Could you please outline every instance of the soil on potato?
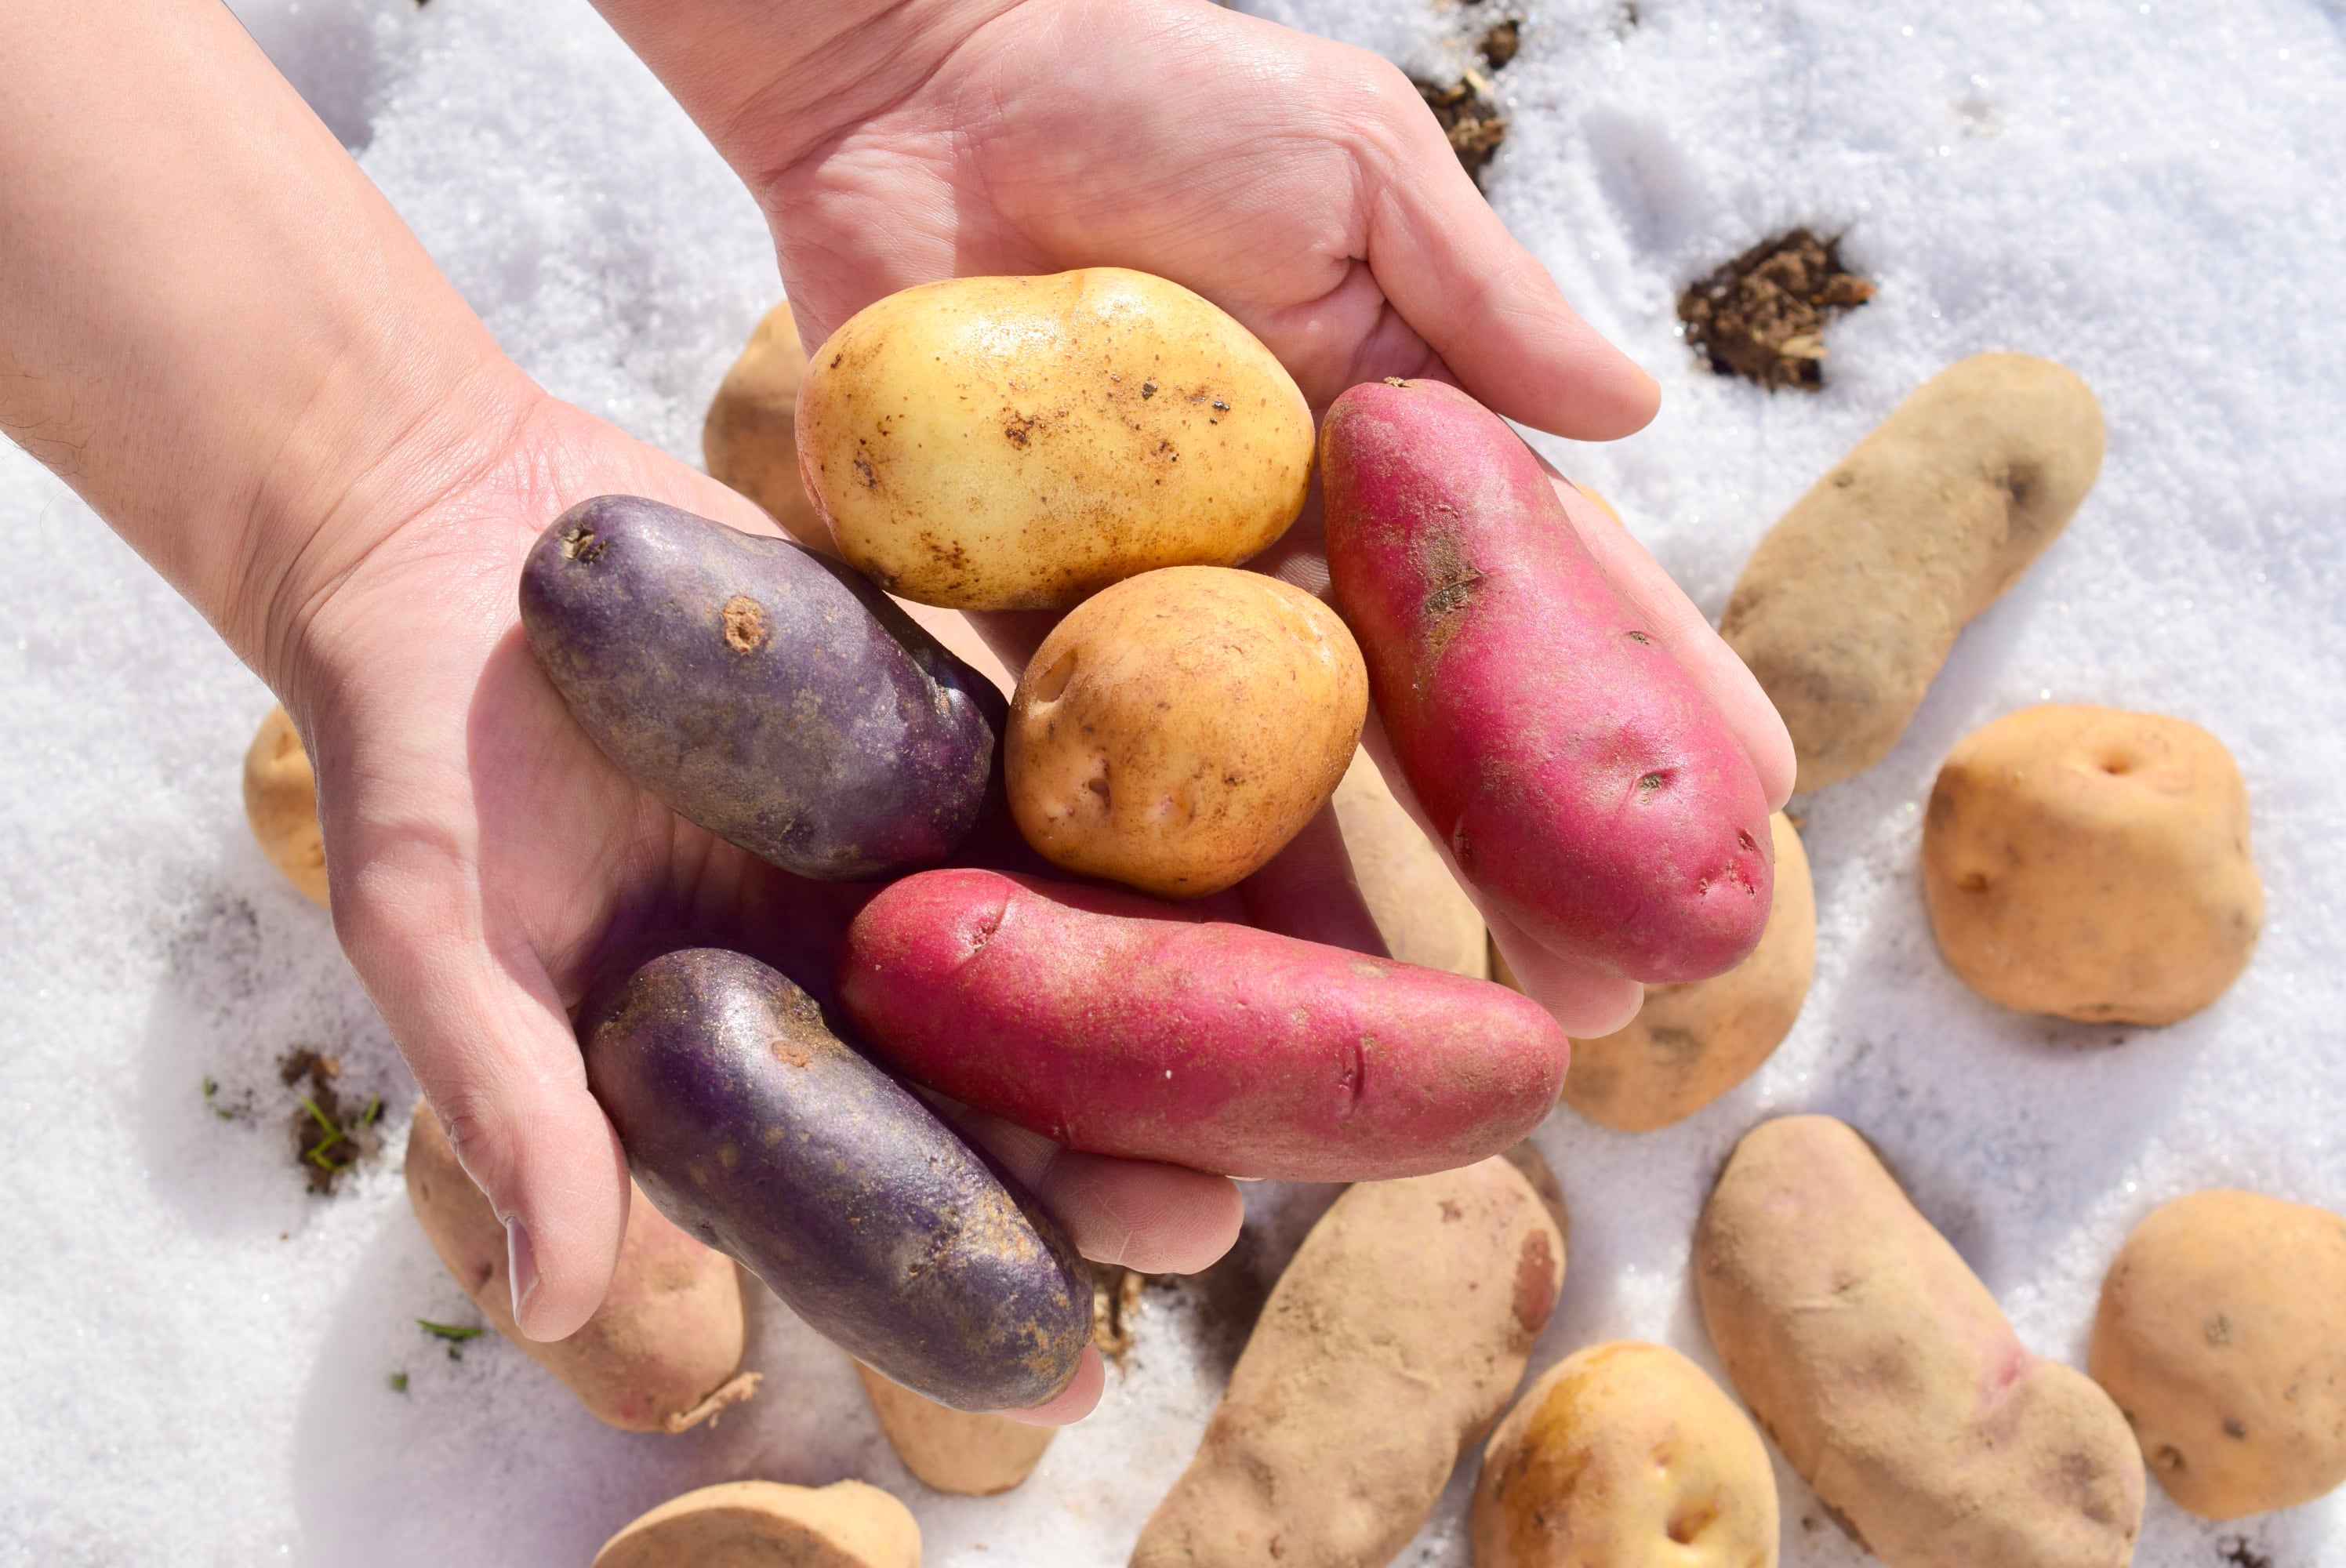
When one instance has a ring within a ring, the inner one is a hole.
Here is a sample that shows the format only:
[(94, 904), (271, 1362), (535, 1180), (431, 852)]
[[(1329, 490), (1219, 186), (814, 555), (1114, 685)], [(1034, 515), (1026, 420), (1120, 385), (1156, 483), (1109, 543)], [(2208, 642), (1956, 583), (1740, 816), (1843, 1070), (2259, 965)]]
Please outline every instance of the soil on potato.
[(333, 1056), (305, 1047), (290, 1052), (279, 1064), (280, 1081), (296, 1095), (288, 1121), (293, 1142), (293, 1161), (304, 1172), (311, 1193), (331, 1196), (342, 1176), (380, 1150), (381, 1096), (371, 1095), (355, 1105), (346, 1105), (335, 1084), (342, 1072), (341, 1063)]
[(1873, 282), (1848, 270), (1838, 258), (1838, 239), (1826, 241), (1803, 227), (1762, 241), (1683, 290), (1677, 305), (1688, 341), (1702, 353), (1716, 374), (1741, 376), (1767, 388), (1793, 387), (1814, 392), (1822, 386), (1823, 331), (1829, 318), (1864, 304), (1876, 290)]

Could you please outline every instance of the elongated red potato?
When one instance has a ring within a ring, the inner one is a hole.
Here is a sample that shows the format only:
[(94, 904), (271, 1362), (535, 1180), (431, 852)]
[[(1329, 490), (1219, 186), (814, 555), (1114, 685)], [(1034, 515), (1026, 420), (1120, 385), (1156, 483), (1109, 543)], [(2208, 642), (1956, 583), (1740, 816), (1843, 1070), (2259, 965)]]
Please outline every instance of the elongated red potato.
[(942, 870), (903, 879), (881, 892), (852, 924), (838, 971), (840, 1001), (873, 1051), (936, 1090), (1076, 1148), (1248, 1176), (1320, 1181), (1384, 1179), (1451, 1169), (1500, 1152), (1525, 1135), (1552, 1108), (1568, 1060), (1569, 1041), (1539, 1006), (1494, 984), (1296, 940), (1118, 891), (1055, 884), (980, 870)]
[(1692, 677), (1621, 602), (1574, 530), (1538, 459), (1504, 422), (1457, 390), (1432, 382), (1392, 382), (1352, 387), (1329, 409), (1321, 452), (1334, 602), (1365, 652), (1375, 704), (1409, 782), (1468, 880), (1537, 941), (1642, 983), (1689, 982), (1726, 972), (1751, 952), (1765, 927), (1772, 891), (1768, 806), (1755, 769)]

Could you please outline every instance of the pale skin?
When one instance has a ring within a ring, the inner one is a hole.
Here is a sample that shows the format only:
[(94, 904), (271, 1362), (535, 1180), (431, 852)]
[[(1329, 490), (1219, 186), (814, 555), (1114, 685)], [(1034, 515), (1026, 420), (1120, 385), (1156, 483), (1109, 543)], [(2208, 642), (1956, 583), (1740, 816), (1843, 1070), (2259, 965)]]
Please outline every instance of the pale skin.
[[(856, 894), (787, 878), (676, 818), (612, 771), (531, 663), (517, 630), (515, 584), (528, 544), (566, 505), (601, 493), (645, 494), (755, 533), (776, 531), (760, 511), (709, 479), (543, 392), (504, 355), (377, 192), (215, 0), (89, 0), (0, 14), (0, 427), (57, 473), (187, 597), (286, 702), (316, 763), (337, 934), (472, 1174), (509, 1228), (518, 1321), (535, 1338), (565, 1337), (589, 1316), (607, 1286), (628, 1201), (624, 1154), (586, 1085), (567, 1013), (614, 942), (656, 925), (710, 930), (790, 970), (821, 975)], [(1405, 81), (1372, 56), (1188, 0), (603, 0), (602, 7), (739, 170), (772, 219), (785, 286), (808, 342), (887, 291), (939, 277), (1122, 264), (1172, 277), (1230, 311), (1288, 363), (1316, 408), (1364, 378), (1439, 375), (1530, 426), (1589, 440), (1625, 435), (1652, 416), (1654, 384), (1581, 321), (1476, 194)], [(975, 1130), (1065, 1222), (1087, 1255), (1155, 1272), (1202, 1268), (1235, 1238), (1241, 1206), (1223, 1177), (1064, 1151), (1018, 1130), (980, 1122)], [(1780, 805), (1792, 781), (1790, 744), (1755, 682), (1628, 535), (1566, 489), (1571, 519), (1620, 587), (1708, 689)], [(1219, 912), (1316, 940), (1377, 946), (1326, 812), (1285, 855), (1220, 903)], [(1496, 922), (1511, 967), (1572, 1033), (1606, 1033), (1635, 1013), (1638, 987), (1537, 947)], [(1315, 591), (1327, 580), (1310, 518), (1260, 565)], [(1075, 1420), (1101, 1387), (1095, 1359), (1035, 1419)], [(1041, 628), (1006, 616), (984, 628), (1015, 668)]]

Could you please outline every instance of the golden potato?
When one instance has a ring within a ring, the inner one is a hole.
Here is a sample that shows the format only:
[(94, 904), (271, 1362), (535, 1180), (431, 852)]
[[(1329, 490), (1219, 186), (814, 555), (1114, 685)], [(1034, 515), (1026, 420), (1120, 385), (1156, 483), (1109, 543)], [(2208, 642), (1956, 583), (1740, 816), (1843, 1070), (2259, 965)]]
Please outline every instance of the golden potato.
[(1171, 567), (1127, 580), (1086, 601), (1052, 629), (1029, 663), (1015, 696), (1005, 741), (1005, 779), (1012, 814), (1030, 844), (1056, 864), (1174, 899), (1200, 896), (1229, 886), (1265, 863), (1305, 825), (1342, 779), (1366, 715), (1367, 673), (1352, 636), (1336, 614), (1300, 590), (1261, 575), (1215, 567)]
[(2209, 733), (2177, 718), (2086, 706), (2045, 704), (2012, 713), (1964, 737), (1942, 766), (1924, 820), (1922, 859), (1926, 903), (1937, 943), (1953, 969), (1978, 993), (2009, 1008), (2091, 1021), (2168, 1023), (2204, 1008), (2235, 981), (2249, 961), (2260, 932), (2264, 899), (2249, 848), (2246, 785), (2227, 749)]
[(1435, 848), (1392, 794), (1366, 752), (1358, 750), (1331, 798), (1362, 895), (1392, 957), (1401, 961), (1484, 980), (1490, 975), (1489, 935), (1482, 918)]
[(1667, 1346), (1618, 1341), (1583, 1349), (1538, 1379), (1496, 1429), (1485, 1448), (1469, 1518), (1475, 1568), (1772, 1568), (1778, 1560), (1778, 1499), (1770, 1460), (1749, 1418), (1697, 1365)]
[(2096, 477), (2104, 448), (2104, 424), (2093, 392), (2072, 372), (2053, 361), (2009, 352), (1968, 357), (1923, 384), (1815, 484), (1763, 537), (1739, 577), (1721, 623), (1721, 635), (1749, 667), (1782, 717), (1795, 744), (1800, 791), (1833, 783), (1879, 761), (1896, 743), (1963, 628), (2006, 590), (2066, 525)]
[(832, 556), (838, 553), (801, 479), (796, 437), (797, 402), (808, 362), (787, 300), (760, 319), (742, 351), (725, 376), (708, 410), (702, 433), (704, 462), (709, 474), (762, 507), (796, 541)]
[(932, 1401), (858, 1361), (854, 1363), (862, 1387), (888, 1441), (901, 1461), (917, 1479), (936, 1491), (964, 1495), (992, 1495), (1013, 1489), (1027, 1479), (1057, 1432), (1055, 1427), (1019, 1421), (998, 1414), (965, 1412)]
[(252, 834), (261, 850), (293, 887), (322, 908), (329, 903), (328, 881), (316, 802), (314, 773), (299, 735), (280, 705), (266, 714), (246, 754), (243, 771), (243, 799)]
[(606, 1543), (593, 1561), (592, 1568), (919, 1568), (922, 1544), (917, 1522), (901, 1502), (886, 1492), (859, 1481), (844, 1480), (819, 1489), (754, 1480), (715, 1484), (683, 1494), (640, 1515)]
[(2131, 1233), (2106, 1277), (2090, 1344), (2089, 1369), (2131, 1422), (2151, 1473), (2178, 1505), (2206, 1519), (2226, 1520), (2309, 1502), (2346, 1482), (2346, 1219), (2328, 1211), (2243, 1191), (2220, 1189), (2193, 1193), (2159, 1207)]
[(1302, 505), (1314, 453), (1312, 417), (1297, 385), (1260, 341), (1219, 310), (1179, 285), (1125, 269), (1094, 268), (1046, 277), (961, 279), (904, 290), (859, 311), (823, 344), (800, 393), (797, 429), (804, 483), (842, 556), (895, 594), (939, 606), (994, 609), (1064, 607), (1119, 579), (1168, 565), (1238, 565), (1283, 534)]
[(1749, 957), (1727, 973), (1698, 982), (1646, 985), (1642, 1010), (1627, 1026), (1607, 1036), (1575, 1042), (1563, 1098), (1588, 1119), (1622, 1131), (1647, 1131), (1668, 1125), (1706, 1106), (1751, 1075), (1788, 1034), (1802, 1006), (1815, 967), (1816, 920), (1812, 884), (1802, 842), (1783, 812), (1771, 817), (1775, 871), (1774, 900), (1761, 940)]

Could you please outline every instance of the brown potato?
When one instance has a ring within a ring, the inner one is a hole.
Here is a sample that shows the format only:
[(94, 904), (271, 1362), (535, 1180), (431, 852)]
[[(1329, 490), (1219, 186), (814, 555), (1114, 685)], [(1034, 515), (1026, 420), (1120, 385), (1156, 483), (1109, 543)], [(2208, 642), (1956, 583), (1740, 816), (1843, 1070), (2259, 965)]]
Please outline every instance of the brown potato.
[(413, 1208), (445, 1268), (495, 1329), (561, 1380), (596, 1418), (620, 1430), (680, 1432), (752, 1394), (760, 1375), (739, 1372), (744, 1344), (743, 1306), (735, 1264), (675, 1227), (639, 1191), (633, 1191), (621, 1251), (607, 1297), (584, 1326), (562, 1341), (540, 1342), (520, 1334), (513, 1317), (505, 1232), (486, 1197), (462, 1168), (434, 1111), (419, 1100), (410, 1133), (404, 1175)]
[(1365, 750), (1357, 752), (1331, 798), (1360, 890), (1392, 958), (1484, 980), (1490, 975), (1489, 937), (1484, 921), (1433, 845), (1394, 797)]
[(1956, 973), (1982, 995), (2010, 1008), (2085, 1020), (2166, 1024), (2204, 1008), (2234, 982), (2249, 962), (2262, 925), (2263, 894), (2249, 851), (2247, 789), (2228, 750), (2209, 733), (2177, 718), (2086, 706), (2045, 704), (2012, 713), (1965, 736), (1943, 764), (1924, 820), (1922, 857), (1926, 903), (1937, 944)]
[(1770, 1456), (1748, 1417), (1698, 1366), (1672, 1349), (1647, 1343), (1617, 1342), (1585, 1348), (1544, 1373), (1501, 1423), (1485, 1448), (1469, 1518), (1475, 1568), (1772, 1568), (1778, 1560), (1778, 1499)]
[(886, 1492), (859, 1481), (844, 1480), (819, 1489), (754, 1480), (713, 1485), (683, 1494), (642, 1514), (612, 1537), (597, 1553), (591, 1568), (919, 1568), (922, 1544), (917, 1522), (901, 1502)]
[(1010, 810), (1028, 842), (1056, 864), (1171, 898), (1193, 898), (1226, 888), (1263, 865), (1301, 830), (1342, 779), (1365, 717), (1368, 682), (1357, 645), (1336, 614), (1302, 591), (1264, 575), (1216, 567), (1171, 567), (1122, 582), (1083, 604), (1053, 628), (1030, 662), (1015, 695), (1004, 748)]
[(2328, 1211), (2244, 1191), (2219, 1189), (2188, 1194), (2155, 1209), (2128, 1237), (2105, 1279), (2090, 1345), (2088, 1368), (2131, 1422), (2150, 1471), (2178, 1505), (2205, 1519), (2226, 1520), (2309, 1502), (2346, 1482), (2346, 1219)]
[(1126, 269), (1095, 268), (1045, 277), (964, 278), (912, 288), (877, 301), (849, 320), (820, 348), (800, 394), (797, 429), (804, 483), (842, 556), (892, 593), (933, 605), (984, 609), (1065, 608), (1115, 581), (1158, 567), (1190, 564), (1234, 565), (1266, 547), (1290, 524), (1303, 503), (1315, 448), (1311, 415), (1297, 385), (1265, 347), (1229, 315), (1181, 286)]
[(1784, 813), (1770, 818), (1775, 871), (1774, 901), (1761, 940), (1749, 957), (1724, 974), (1698, 982), (1646, 985), (1642, 1009), (1628, 1025), (1608, 1036), (1576, 1041), (1562, 1097), (1576, 1110), (1600, 1125), (1626, 1131), (1648, 1131), (1670, 1125), (1699, 1110), (1740, 1084), (1762, 1064), (1790, 1031), (1802, 1006), (1815, 968), (1816, 919), (1812, 884), (1802, 842)]
[(2129, 1562), (2145, 1497), (2142, 1464), (2122, 1416), (2100, 1389), (2075, 1369), (2032, 1355), (2019, 1343), (1994, 1299), (1852, 1129), (1829, 1116), (1800, 1115), (1763, 1122), (1739, 1144), (1700, 1217), (1691, 1262), (1704, 1322), (1733, 1382), (1788, 1459), (1868, 1548), (1892, 1568), (2114, 1568)]
[(938, 1492), (974, 1496), (993, 1495), (1015, 1488), (1029, 1476), (1056, 1435), (1057, 1428), (1015, 1420), (1002, 1415), (967, 1412), (942, 1405), (895, 1383), (860, 1361), (854, 1363), (862, 1387), (889, 1442), (907, 1469), (921, 1481)]
[(300, 737), (281, 705), (266, 714), (246, 754), (243, 773), (243, 799), (250, 826), (259, 846), (291, 884), (321, 908), (329, 904), (328, 881), (316, 802), (314, 774)]
[(2061, 365), (2021, 354), (1988, 352), (1964, 360), (1925, 382), (1817, 483), (1763, 537), (1739, 577), (1721, 623), (1721, 635), (1751, 668), (1790, 728), (1798, 759), (1797, 789), (1808, 791), (1849, 777), (1889, 754), (1964, 627), (2007, 589), (2066, 525), (2096, 479), (2104, 449), (2103, 420), (2090, 388)]
[(1563, 1240), (1534, 1189), (1504, 1157), (1435, 1176), (1353, 1185), (1315, 1226), (1272, 1291), (1191, 1464), (1148, 1521), (1129, 1568), (1352, 1568), (1387, 1563), (1427, 1518), (1463, 1451), (1490, 1428), (1520, 1380), (1529, 1349), (1551, 1313), (1564, 1275)]
[(796, 437), (796, 405), (808, 364), (787, 300), (762, 317), (741, 352), (725, 376), (707, 412), (702, 434), (704, 466), (712, 476), (761, 506), (795, 541), (831, 556), (839, 554), (801, 480)]

